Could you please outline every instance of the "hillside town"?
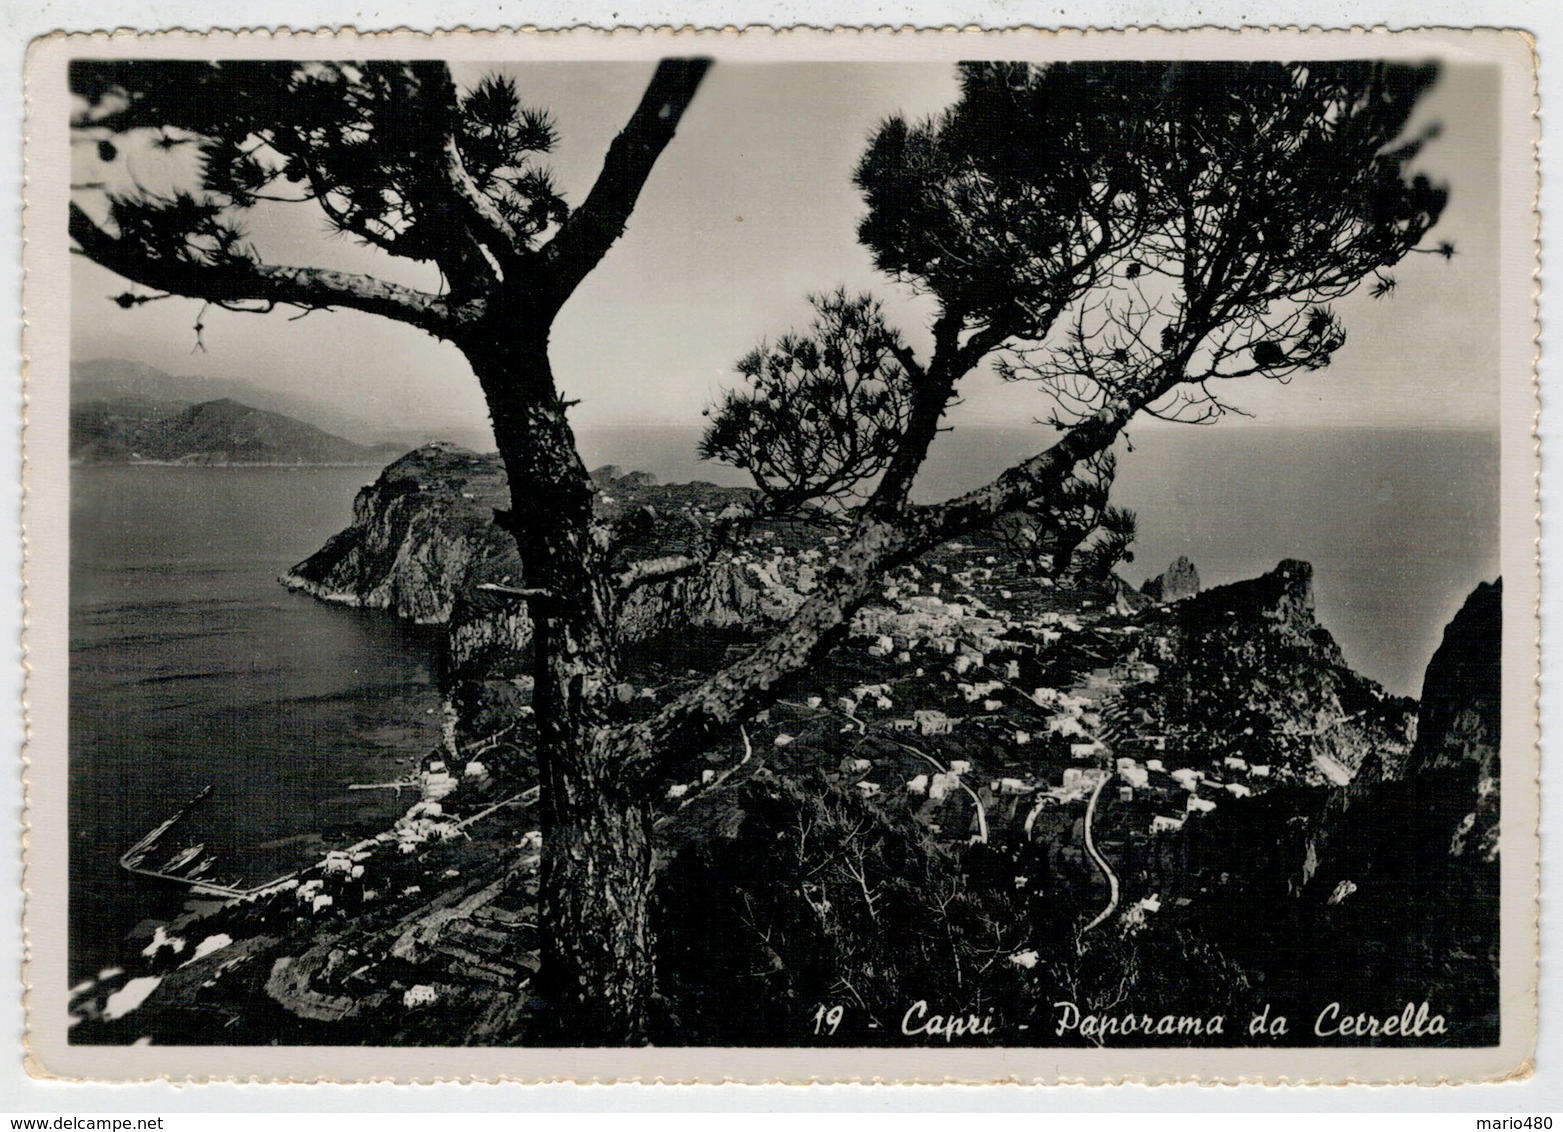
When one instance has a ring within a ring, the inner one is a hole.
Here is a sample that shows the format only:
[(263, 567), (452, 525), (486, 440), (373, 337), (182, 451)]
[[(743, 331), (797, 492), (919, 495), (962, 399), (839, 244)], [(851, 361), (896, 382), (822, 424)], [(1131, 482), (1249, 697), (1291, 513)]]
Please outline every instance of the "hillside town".
[[(1088, 588), (1027, 571), (992, 544), (958, 541), (891, 575), (829, 660), (723, 744), (695, 753), (665, 782), (658, 836), (671, 861), (740, 829), (753, 800), (809, 781), (861, 837), (865, 821), (904, 831), (971, 900), (1011, 910), (1003, 961), (1030, 978), (1041, 928), (1084, 941), (1192, 931), (1244, 886), (1270, 883), (1222, 847), (1273, 795), (1287, 800), (1403, 764), (1415, 736), (1415, 707), (1352, 673), (1314, 619), (1308, 564), (1286, 561), (1262, 578), (1202, 591), (1194, 565), (1182, 559), (1139, 590), (1122, 581)], [(537, 936), (538, 792), (528, 748), (531, 679), (521, 668), (527, 631), (502, 593), (513, 567), (478, 518), (497, 490), (492, 464), (447, 447), (423, 453), (419, 476), (402, 460), (360, 496), (358, 523), (289, 580), (333, 601), (377, 602), (393, 588), (418, 610), (443, 608), (454, 640), (511, 638), (511, 652), (452, 652), (443, 743), (412, 766), (352, 789), (404, 798), (400, 816), (272, 881), (148, 926), (131, 946), (135, 964), (77, 988), (75, 1011), (83, 1040), (102, 1040), (204, 1007), (219, 990), (235, 1004), (257, 994), (285, 1013), (298, 1040), (351, 1040), (357, 1026), (433, 1041), (461, 1016), (467, 1033), (497, 1037), (525, 1026)], [(787, 616), (825, 568), (837, 536), (826, 526), (758, 526), (697, 577), (665, 585), (644, 620), (646, 639), (629, 653), (618, 701), (626, 719), (651, 712), (710, 667), (743, 655), (764, 626)], [(661, 551), (711, 524), (742, 495), (704, 485), (662, 485), (612, 468), (599, 475), (604, 516), (647, 515), (645, 546)], [(1180, 688), (1212, 660), (1243, 687), (1191, 716)], [(842, 932), (828, 880), (796, 890), (827, 932)], [(368, 537), (391, 540), (390, 575), (350, 577)], [(140, 847), (139, 861), (177, 860), (186, 850), (176, 822)], [(866, 864), (850, 867), (871, 920), (883, 908)], [(1329, 894), (1332, 905), (1351, 900), (1357, 883), (1346, 878)]]

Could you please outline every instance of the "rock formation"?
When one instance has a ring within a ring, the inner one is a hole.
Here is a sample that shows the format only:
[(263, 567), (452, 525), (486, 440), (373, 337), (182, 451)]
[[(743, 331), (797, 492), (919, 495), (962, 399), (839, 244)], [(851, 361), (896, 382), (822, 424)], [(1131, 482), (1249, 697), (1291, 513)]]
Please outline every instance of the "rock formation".
[(1191, 560), (1185, 556), (1178, 556), (1161, 575), (1148, 579), (1141, 588), (1141, 593), (1154, 600), (1166, 603), (1177, 602), (1200, 592), (1200, 580), (1198, 572)]
[(1332, 635), (1316, 619), (1310, 563), (1286, 559), (1266, 575), (1205, 591), (1145, 617), (1151, 641), (1145, 658), (1162, 669), (1160, 679), (1140, 693), (1134, 708), (1147, 721), (1160, 720), (1162, 729), (1182, 735), (1189, 748), (1217, 757), (1232, 756), (1277, 767), (1283, 773), (1316, 783), (1349, 781), (1371, 752), (1402, 759), (1409, 748), (1413, 706), (1351, 670)]
[(283, 578), (287, 585), (321, 598), (367, 608), (381, 608), (420, 623), (448, 623), (459, 594), (482, 581), (499, 581), (506, 569), (518, 574), (513, 542), (493, 522), (493, 507), (504, 505), (504, 475), (497, 456), (481, 456), (451, 444), (429, 444), (395, 461), (356, 496), (352, 523)]
[(1389, 828), (1404, 844), (1421, 846), (1422, 858), (1405, 864), (1417, 878), (1442, 870), (1438, 861), (1465, 858), (1492, 863), (1498, 850), (1502, 581), (1478, 585), (1448, 626), (1426, 672), (1415, 743), (1408, 757), (1398, 762), (1374, 758), (1350, 785), (1332, 793), (1309, 835), (1301, 877), (1304, 886), (1321, 874), (1329, 880)]
[[(282, 579), (286, 585), (326, 600), (388, 610), (415, 622), (447, 625), (447, 661), (456, 672), (513, 668), (532, 633), (524, 604), (505, 590), (520, 583), (521, 567), (513, 540), (494, 523), (494, 510), (508, 507), (506, 482), (499, 458), (440, 443), (423, 446), (390, 464), (355, 500), (353, 523)], [(798, 547), (760, 546), (725, 555), (701, 574), (642, 589), (630, 596), (619, 622), (624, 639), (633, 641), (681, 624), (704, 628), (760, 628), (788, 616), (797, 604)], [(632, 553), (647, 556), (679, 550), (701, 524), (747, 493), (704, 484), (656, 485), (654, 477), (608, 465), (594, 471), (600, 517), (633, 534)], [(784, 536), (796, 544), (796, 531)]]
[(1477, 765), (1483, 778), (1496, 778), (1500, 730), (1502, 627), (1502, 580), (1478, 585), (1446, 628), (1440, 645), (1432, 658), (1425, 675), (1417, 741), (1406, 773), (1413, 773), (1444, 766)]

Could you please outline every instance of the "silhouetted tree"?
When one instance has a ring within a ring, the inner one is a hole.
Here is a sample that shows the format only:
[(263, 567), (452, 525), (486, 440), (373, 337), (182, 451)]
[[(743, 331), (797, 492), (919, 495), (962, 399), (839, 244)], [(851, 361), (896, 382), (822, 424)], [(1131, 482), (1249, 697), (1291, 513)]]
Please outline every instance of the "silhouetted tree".
[[(613, 623), (619, 599), (609, 534), (592, 522), (592, 491), (549, 362), (548, 335), (556, 314), (621, 233), (637, 198), (708, 68), (704, 60), (669, 60), (659, 64), (632, 116), (608, 148), (601, 173), (582, 203), (568, 209), (537, 162), (557, 140), (548, 115), (522, 106), (513, 82), (492, 77), (461, 93), (443, 62), (76, 62), (70, 79), (85, 108), (76, 120), (78, 136), (111, 164), (136, 147), (191, 148), (194, 189), (161, 195), (142, 189), (71, 207), (70, 233), (82, 253), (139, 285), (243, 310), (350, 308), (413, 325), (459, 348), (482, 386), (509, 481), (512, 507), (495, 518), (517, 541), (535, 636), (535, 700), (542, 785), (543, 989), (563, 1041), (641, 1041), (653, 977), (644, 915), (651, 875), (647, 797), (629, 787), (607, 710), (616, 668)], [(243, 228), (244, 213), (256, 203), (282, 198), (318, 206), (336, 231), (393, 257), (434, 264), (444, 284), (436, 293), (349, 272), (264, 262)]]
[[(1407, 170), (1426, 138), (1403, 136), (1412, 107), (1434, 79), (1434, 70), (1368, 62), (1297, 63), (966, 64), (961, 67), (962, 98), (950, 111), (916, 124), (895, 117), (879, 128), (856, 172), (869, 209), (858, 231), (881, 271), (935, 301), (931, 352), (925, 362), (896, 338), (889, 351), (910, 389), (905, 428), (873, 492), (855, 512), (855, 534), (788, 627), (747, 659), (657, 718), (654, 732), (665, 740), (703, 733), (751, 711), (782, 676), (811, 663), (843, 633), (852, 613), (875, 592), (881, 572), (1022, 510), (1065, 518), (1078, 509), (1082, 463), (1102, 457), (1137, 413), (1207, 423), (1229, 410), (1214, 394), (1216, 383), (1254, 375), (1281, 381), (1328, 364), (1346, 336), (1329, 305), (1372, 277), (1381, 288), (1388, 269), (1417, 247), (1443, 211), (1446, 192)], [(1053, 400), (1058, 441), (975, 491), (941, 503), (914, 506), (908, 496), (962, 378), (991, 357), (1004, 378), (1038, 382)], [(744, 399), (728, 397), (710, 428), (725, 435), (724, 456), (744, 468), (743, 422), (723, 409)], [(1091, 568), (1126, 550), (1133, 517), (1115, 509)]]
[(1109, 583), (1117, 565), (1134, 560), (1133, 552), (1129, 549), (1137, 534), (1137, 516), (1132, 510), (1110, 505), (1103, 509), (1097, 522), (1092, 539), (1075, 552), (1071, 566), (1075, 577), (1080, 580), (1100, 585)]
[(1095, 535), (1087, 550), (1092, 565), (1085, 576), (1102, 580), (1121, 562), (1134, 560), (1128, 548), (1136, 533), (1133, 513), (1109, 505), (1109, 495), (1116, 473), (1116, 456), (1110, 449), (1083, 460), (1075, 472), (1058, 490), (999, 517), (991, 530), (995, 538), (1014, 555), (1020, 567), (1031, 572), (1057, 578), (1069, 577), (1084, 544)]
[[(81, 134), (111, 163), (122, 144), (200, 145), (199, 192), (158, 200), (143, 192), (71, 212), (71, 234), (84, 255), (156, 291), (240, 306), (347, 307), (410, 323), (453, 343), (468, 359), (487, 398), (514, 502), (498, 519), (514, 536), (523, 561), (533, 644), (543, 818), (544, 981), (563, 1041), (644, 1041), (653, 970), (646, 912), (651, 875), (651, 810), (665, 772), (732, 733), (838, 643), (887, 570), (1063, 489), (1081, 462), (1107, 450), (1139, 411), (1179, 415), (1182, 401), (1209, 406), (1208, 383), (1251, 374), (1281, 379), (1327, 362), (1344, 337), (1325, 304), (1413, 251), (1442, 209), (1444, 193), (1405, 172), (1417, 146), (1400, 136), (1431, 71), (1368, 63), (975, 65), (963, 67), (961, 101), (930, 122), (885, 122), (856, 171), (869, 209), (859, 233), (882, 271), (933, 298), (932, 351), (924, 362), (886, 326), (873, 302), (827, 296), (810, 331), (761, 349), (745, 363), (750, 386), (719, 408), (706, 448), (751, 468), (777, 501), (796, 507), (816, 498), (853, 506), (838, 553), (789, 621), (756, 649), (638, 722), (615, 719), (618, 608), (631, 589), (700, 568), (697, 554), (625, 564), (615, 558), (612, 532), (592, 522), (592, 492), (547, 361), (552, 318), (616, 238), (703, 75), (703, 62), (663, 62), (581, 206), (567, 210), (533, 163), (553, 131), (500, 81), (459, 94), (442, 64), (76, 64)], [(1041, 381), (1060, 401), (1058, 441), (977, 490), (939, 504), (914, 505), (908, 497), (961, 378), (1001, 350), (1010, 376)], [(448, 287), (438, 295), (354, 274), (261, 263), (237, 222), (246, 206), (289, 184), (359, 243), (438, 265)]]
[(906, 348), (884, 322), (881, 306), (867, 295), (850, 298), (841, 290), (809, 298), (817, 316), (807, 332), (785, 334), (773, 344), (762, 343), (737, 364), (749, 388), (726, 392), (701, 443), (700, 455), (749, 469), (772, 510), (786, 512), (818, 500), (842, 504), (857, 498), (860, 486), (882, 473), (896, 454), (906, 424), (911, 392), (909, 376), (894, 357)]

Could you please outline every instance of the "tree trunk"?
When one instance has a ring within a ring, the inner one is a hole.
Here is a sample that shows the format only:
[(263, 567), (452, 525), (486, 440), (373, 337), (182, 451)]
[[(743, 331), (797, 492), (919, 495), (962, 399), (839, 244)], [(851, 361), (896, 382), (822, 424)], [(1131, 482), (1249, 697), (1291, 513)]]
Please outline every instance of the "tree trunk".
[(579, 760), (560, 758), (555, 751), (544, 761), (542, 800), (545, 843), (542, 870), (544, 948), (539, 987), (548, 1004), (546, 1040), (563, 1045), (640, 1045), (648, 1040), (646, 1011), (653, 989), (653, 969), (648, 920), (652, 865), (651, 825), (646, 808), (625, 795), (617, 783), (597, 777), (591, 771), (611, 771), (612, 751), (589, 768)]
[(608, 710), (617, 681), (614, 621), (617, 602), (604, 541), (591, 525), (594, 488), (578, 454), (563, 403), (554, 388), (547, 353), (547, 328), (517, 330), (514, 323), (467, 351), (489, 402), (497, 444), (509, 478), (512, 511), (496, 517), (514, 536), (521, 558), (533, 629), (534, 705), (541, 794), (541, 963), (536, 988), (546, 1002), (545, 1039), (561, 1045), (624, 1045), (647, 1041), (646, 1008), (654, 983), (647, 921), (651, 867), (650, 816), (624, 775), (625, 760), (608, 747)]

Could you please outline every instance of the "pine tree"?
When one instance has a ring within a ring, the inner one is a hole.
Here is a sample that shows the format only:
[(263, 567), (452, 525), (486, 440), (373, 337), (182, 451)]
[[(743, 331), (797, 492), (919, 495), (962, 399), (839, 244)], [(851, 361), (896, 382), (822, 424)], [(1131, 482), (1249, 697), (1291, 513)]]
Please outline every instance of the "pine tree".
[[(809, 329), (762, 346), (739, 365), (744, 384), (715, 410), (705, 450), (753, 471), (773, 512), (824, 507), (846, 530), (836, 556), (791, 619), (757, 648), (639, 722), (616, 719), (617, 615), (629, 592), (698, 569), (748, 517), (726, 517), (692, 553), (627, 563), (592, 514), (593, 491), (550, 368), (547, 335), (556, 314), (613, 245), (706, 72), (704, 60), (663, 61), (584, 200), (570, 209), (537, 162), (557, 141), (548, 115), (522, 107), (515, 85), (497, 78), (459, 92), (443, 63), (76, 62), (77, 137), (110, 165), (140, 145), (190, 151), (193, 188), (163, 196), (147, 191), (72, 204), (69, 231), (81, 253), (153, 293), (127, 293), (129, 306), (166, 293), (245, 310), (348, 308), (416, 326), (460, 350), (485, 393), (512, 501), (496, 518), (520, 549), (533, 646), (543, 830), (541, 984), (558, 1041), (589, 1044), (645, 1042), (654, 974), (648, 922), (653, 810), (665, 772), (732, 733), (832, 650), (889, 570), (1019, 509), (1048, 504), (1142, 412), (1199, 420), (1225, 411), (1211, 388), (1245, 375), (1280, 379), (1328, 364), (1345, 335), (1327, 305), (1414, 251), (1443, 208), (1444, 192), (1406, 171), (1419, 143), (1401, 136), (1431, 71), (1367, 63), (974, 65), (963, 67), (961, 100), (932, 121), (884, 123), (855, 172), (868, 207), (859, 235), (886, 276), (933, 298), (932, 353), (922, 359), (888, 326), (873, 299), (826, 294)], [(979, 489), (940, 504), (914, 505), (909, 495), (962, 378), (997, 357), (1007, 378), (1039, 382), (1056, 400), (1057, 441)], [(434, 293), (360, 274), (264, 262), (242, 224), (255, 204), (291, 199), (319, 209), (338, 233), (386, 255), (435, 265), (445, 285)]]

